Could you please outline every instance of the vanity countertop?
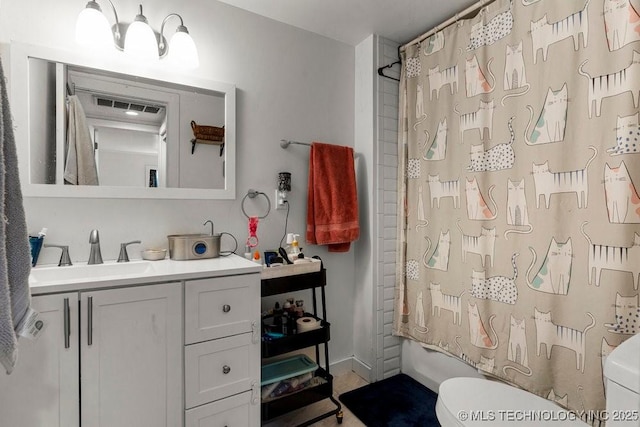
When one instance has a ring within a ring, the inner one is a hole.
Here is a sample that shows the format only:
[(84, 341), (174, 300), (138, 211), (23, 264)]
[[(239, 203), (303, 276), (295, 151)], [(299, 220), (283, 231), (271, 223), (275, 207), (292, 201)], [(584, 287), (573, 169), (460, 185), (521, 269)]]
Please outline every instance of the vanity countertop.
[(36, 295), (104, 288), (152, 283), (157, 283), (234, 275), (261, 273), (262, 266), (242, 257), (233, 255), (209, 259), (182, 261), (167, 259), (156, 261), (135, 260), (128, 263), (117, 263), (113, 261), (108, 261), (103, 264), (95, 265), (80, 264), (71, 266), (60, 267), (53, 265), (32, 268), (29, 280), (31, 294)]

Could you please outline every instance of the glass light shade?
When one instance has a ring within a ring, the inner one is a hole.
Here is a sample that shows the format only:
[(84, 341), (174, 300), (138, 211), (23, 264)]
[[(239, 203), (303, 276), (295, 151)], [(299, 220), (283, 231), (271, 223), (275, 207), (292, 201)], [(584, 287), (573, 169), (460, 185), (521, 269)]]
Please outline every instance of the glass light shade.
[(113, 43), (113, 35), (108, 20), (102, 12), (93, 8), (85, 8), (79, 13), (76, 23), (76, 42), (83, 45), (100, 46), (111, 46)]
[(278, 175), (278, 190), (281, 192), (290, 192), (291, 190), (291, 173), (289, 172), (279, 172)]
[(187, 32), (182, 31), (178, 31), (171, 37), (168, 48), (167, 60), (176, 66), (187, 69), (196, 69), (199, 65), (199, 59), (197, 49), (192, 38)]
[(124, 52), (133, 57), (143, 60), (159, 60), (159, 55), (157, 41), (154, 33), (150, 26), (146, 23), (141, 21), (135, 21), (129, 25), (126, 32), (124, 44)]

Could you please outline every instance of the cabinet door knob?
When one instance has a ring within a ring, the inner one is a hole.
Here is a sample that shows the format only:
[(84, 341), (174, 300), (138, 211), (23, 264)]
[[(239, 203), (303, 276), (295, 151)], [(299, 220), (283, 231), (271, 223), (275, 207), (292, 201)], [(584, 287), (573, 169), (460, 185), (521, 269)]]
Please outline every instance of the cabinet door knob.
[(231, 308), (230, 305), (226, 304), (224, 305), (223, 306), (223, 312), (226, 313), (230, 312)]
[(224, 365), (223, 368), (223, 374), (228, 374), (231, 370), (230, 366), (226, 365)]

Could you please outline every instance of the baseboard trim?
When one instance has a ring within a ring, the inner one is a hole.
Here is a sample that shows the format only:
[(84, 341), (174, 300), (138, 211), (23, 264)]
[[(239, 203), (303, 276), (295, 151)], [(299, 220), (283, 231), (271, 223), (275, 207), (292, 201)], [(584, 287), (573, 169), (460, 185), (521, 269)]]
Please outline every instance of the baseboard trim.
[(330, 364), (330, 370), (333, 375), (337, 375), (344, 374), (349, 372), (353, 372), (368, 382), (372, 382), (372, 375), (373, 371), (371, 367), (354, 357), (349, 357), (339, 361), (335, 361)]

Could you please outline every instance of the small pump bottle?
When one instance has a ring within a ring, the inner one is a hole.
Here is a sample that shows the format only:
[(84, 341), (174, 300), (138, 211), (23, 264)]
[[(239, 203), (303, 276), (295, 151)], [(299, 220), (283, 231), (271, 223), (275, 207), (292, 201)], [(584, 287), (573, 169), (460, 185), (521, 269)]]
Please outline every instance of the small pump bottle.
[(294, 260), (298, 259), (298, 255), (300, 252), (299, 244), (297, 238), (300, 236), (297, 234), (293, 234), (293, 238), (288, 252), (288, 256), (289, 260), (293, 262)]

